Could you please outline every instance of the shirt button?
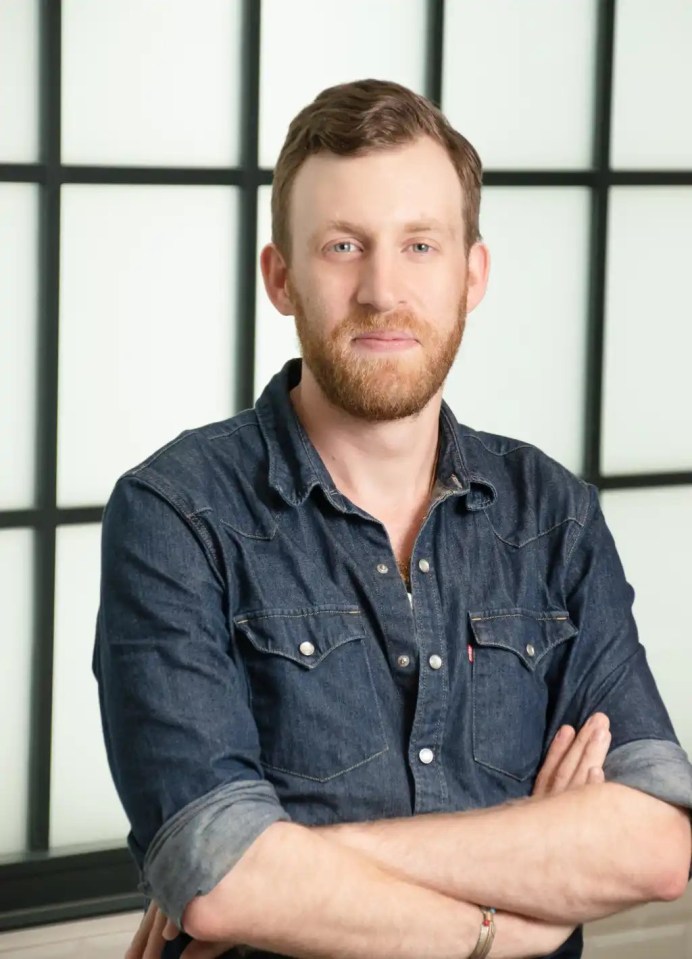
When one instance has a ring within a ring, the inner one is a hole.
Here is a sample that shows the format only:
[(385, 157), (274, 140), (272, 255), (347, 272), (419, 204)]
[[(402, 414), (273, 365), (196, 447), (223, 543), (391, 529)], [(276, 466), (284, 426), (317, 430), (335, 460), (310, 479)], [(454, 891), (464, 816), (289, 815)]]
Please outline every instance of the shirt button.
[(535, 652), (534, 646), (531, 644), (527, 644), (526, 649), (526, 651), (529, 656), (533, 656)]
[(405, 655), (400, 655), (397, 660), (398, 665), (403, 668), (408, 666), (410, 662), (409, 656)]
[(442, 660), (440, 656), (436, 654), (432, 654), (429, 659), (429, 664), (431, 668), (437, 670), (442, 666)]
[(428, 764), (432, 762), (434, 757), (434, 754), (432, 750), (428, 748), (424, 748), (419, 751), (419, 760), (425, 764)]
[(425, 573), (429, 572), (430, 566), (429, 562), (425, 559), (421, 559), (418, 564), (420, 570)]
[(377, 565), (377, 571), (382, 574), (386, 574), (388, 571), (388, 566), (385, 564), (381, 563)]
[(300, 644), (299, 649), (302, 654), (307, 656), (312, 655), (315, 651), (315, 647), (310, 641), (306, 641)]

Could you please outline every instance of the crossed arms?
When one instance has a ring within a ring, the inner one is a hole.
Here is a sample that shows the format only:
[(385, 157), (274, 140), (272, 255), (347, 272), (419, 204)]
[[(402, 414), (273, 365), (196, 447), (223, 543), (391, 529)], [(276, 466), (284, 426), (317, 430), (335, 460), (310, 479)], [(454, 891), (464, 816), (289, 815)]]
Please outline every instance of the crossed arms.
[[(491, 903), (498, 908), (493, 958), (547, 954), (560, 946), (577, 924), (627, 909), (643, 901), (678, 899), (686, 885), (692, 849), (689, 812), (620, 783), (604, 782), (600, 768), (610, 743), (606, 717), (599, 713), (576, 734), (569, 726), (565, 738), (553, 741), (530, 798), (472, 812), (417, 815), (412, 818), (311, 828), (283, 822), (274, 823), (256, 840), (226, 877), (208, 895), (194, 899), (183, 914), (183, 926), (195, 939), (219, 944), (218, 951), (199, 953), (211, 957), (239, 942), (298, 956), (371, 957), (460, 957), (470, 955), (478, 935), (480, 912), (473, 903)], [(203, 943), (193, 943), (185, 952), (193, 959), (193, 951)]]

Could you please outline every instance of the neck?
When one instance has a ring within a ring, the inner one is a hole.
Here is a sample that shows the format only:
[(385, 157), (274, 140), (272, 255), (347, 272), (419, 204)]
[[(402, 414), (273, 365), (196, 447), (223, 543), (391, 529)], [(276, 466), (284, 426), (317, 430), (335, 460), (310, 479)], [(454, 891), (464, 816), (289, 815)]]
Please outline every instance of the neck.
[(438, 442), (441, 395), (436, 395), (417, 415), (398, 420), (373, 423), (363, 421), (335, 407), (328, 401), (304, 363), (301, 382), (290, 391), (291, 402), (301, 422), (338, 489), (372, 512), (421, 509), (421, 504), (427, 505), (434, 481)]

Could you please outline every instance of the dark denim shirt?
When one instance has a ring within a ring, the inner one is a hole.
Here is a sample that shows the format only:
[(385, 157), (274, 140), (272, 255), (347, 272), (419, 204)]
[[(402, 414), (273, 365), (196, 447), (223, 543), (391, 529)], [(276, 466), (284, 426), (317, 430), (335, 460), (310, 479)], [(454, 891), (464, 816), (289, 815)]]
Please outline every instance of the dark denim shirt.
[[(444, 401), (440, 416), (441, 446), (434, 494), (411, 556), (411, 603), (384, 525), (338, 491), (291, 405), (288, 392), (300, 379), (302, 361), (293, 358), (269, 383), (254, 407), (224, 421), (185, 431), (118, 479), (103, 516), (101, 593), (93, 661), (110, 770), (131, 826), (127, 841), (141, 874), (140, 890), (179, 924), (187, 902), (211, 890), (266, 827), (280, 818), (308, 825), (467, 810), (528, 796), (550, 742), (561, 724), (580, 726), (598, 709), (609, 715), (612, 740), (604, 775), (671, 802), (692, 808), (692, 767), (678, 741), (649, 667), (631, 611), (633, 596), (599, 503), (598, 491), (532, 444), (460, 425)], [(555, 956), (581, 956), (581, 925)], [(175, 957), (190, 939), (183, 933), (162, 955)]]

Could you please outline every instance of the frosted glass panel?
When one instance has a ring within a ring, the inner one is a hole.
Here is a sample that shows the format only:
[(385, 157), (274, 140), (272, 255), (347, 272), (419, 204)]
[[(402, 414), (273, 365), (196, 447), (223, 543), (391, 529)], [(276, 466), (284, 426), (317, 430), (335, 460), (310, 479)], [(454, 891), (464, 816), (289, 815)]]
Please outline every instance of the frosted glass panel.
[[(254, 397), (257, 398), (270, 378), (280, 369), (289, 358), (300, 355), (299, 343), (295, 329), (295, 319), (291, 316), (285, 316), (275, 309), (268, 297), (264, 286), (259, 265), (257, 271), (255, 360), (254, 383)], [(258, 251), (271, 240), (271, 216), (270, 205), (271, 187), (260, 187), (258, 205)]]
[(35, 162), (38, 158), (38, 9), (37, 0), (3, 0), (0, 4), (0, 162)]
[(70, 186), (63, 189), (62, 223), (58, 486), (60, 505), (104, 503), (119, 474), (186, 429), (232, 415), (234, 384), (237, 195), (234, 189), (217, 187)]
[(324, 88), (336, 84), (368, 77), (397, 81), (419, 92), (424, 92), (426, 24), (426, 3), (422, 0), (406, 0), (405, 4), (386, 0), (355, 0), (342, 4), (313, 0), (262, 0), (261, 46), (260, 127), (259, 159), (262, 167), (273, 167), (292, 118)]
[(37, 208), (37, 187), (30, 184), (0, 183), (0, 463), (0, 509), (22, 508), (35, 505), (35, 427), (37, 284), (38, 229)]
[(611, 164), (614, 168), (688, 168), (692, 166), (692, 125), (689, 121), (692, 105), (692, 4), (687, 0), (627, 0), (615, 4), (616, 17), (613, 86)]
[(692, 650), (689, 640), (688, 598), (690, 585), (689, 543), (692, 539), (692, 485), (654, 489), (603, 491), (601, 497), (604, 514), (614, 536), (628, 580), (635, 590), (634, 615), (638, 625), (640, 639), (646, 648), (649, 663), (681, 744), (692, 758), (692, 717), (689, 678), (692, 674)]
[(2, 530), (0, 534), (0, 669), (4, 690), (0, 698), (0, 728), (5, 732), (0, 738), (0, 781), (2, 788), (0, 827), (0, 856), (17, 854), (26, 850), (26, 839), (28, 799), (28, 753), (30, 738), (30, 712), (31, 664), (33, 637), (33, 533), (27, 530)]
[(56, 547), (56, 593), (53, 688), (53, 724), (51, 778), (50, 847), (120, 840), (125, 843), (129, 825), (115, 790), (108, 767), (98, 702), (98, 686), (91, 669), (96, 617), (99, 603), (100, 566), (100, 524), (58, 527)]
[(692, 187), (624, 187), (611, 189), (608, 246), (602, 448), (602, 470), (608, 474), (692, 469), (692, 381), (689, 374), (689, 359), (692, 352), (691, 300), (689, 285), (690, 255), (692, 248)]
[(453, 125), (469, 139), (478, 150), (485, 168), (583, 168), (591, 166), (596, 42), (596, 0), (574, 0), (568, 3), (542, 0), (447, 0), (445, 14), (443, 108)]
[(63, 0), (62, 110), (63, 162), (84, 164), (179, 165), (222, 166), (239, 162), (240, 73), (240, 29), (241, 3), (215, 0), (194, 3), (184, 0)]
[(486, 297), (468, 317), (463, 339), (444, 394), (459, 419), (474, 428), (511, 436), (536, 444), (575, 473), (582, 472), (588, 260), (589, 194), (580, 188), (484, 188), (480, 227), (491, 254), (491, 272)]

